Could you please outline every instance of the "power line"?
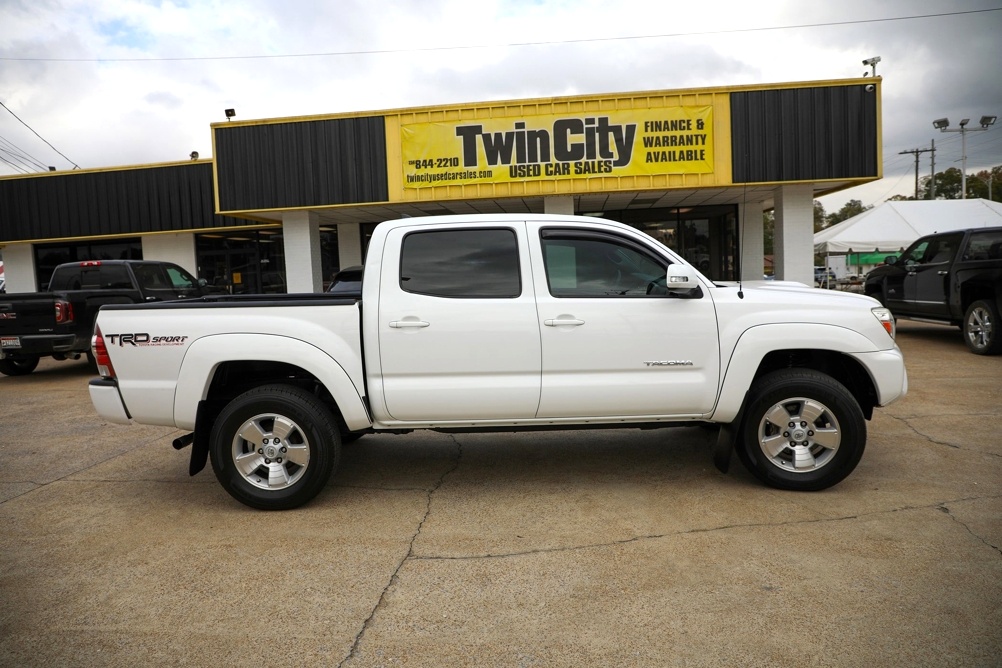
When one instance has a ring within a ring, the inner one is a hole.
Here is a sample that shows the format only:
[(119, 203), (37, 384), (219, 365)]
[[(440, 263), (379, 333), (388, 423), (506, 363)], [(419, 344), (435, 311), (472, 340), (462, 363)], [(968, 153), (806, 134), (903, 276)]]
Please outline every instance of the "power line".
[(0, 107), (2, 107), (6, 110), (23, 125), (57, 153), (65, 159), (77, 169), (81, 168), (80, 167), (57, 149), (40, 135), (32, 128), (15, 114), (0, 101)]
[(23, 165), (25, 161), (30, 162), (35, 167), (44, 171), (48, 168), (39, 160), (11, 142), (2, 136), (0, 136), (0, 151), (12, 157), (16, 157)]
[(30, 58), (0, 57), (0, 61), (45, 62), (166, 62), (199, 61), (250, 60), (394, 54), (470, 50), (489, 48), (502, 48), (575, 44), (706, 36), (842, 26), (949, 17), (1002, 11), (1002, 8), (984, 9), (873, 19), (762, 27), (632, 36), (527, 42), (513, 42), (509, 43), (372, 50), (329, 52), (232, 56), (155, 57), (135, 58)]

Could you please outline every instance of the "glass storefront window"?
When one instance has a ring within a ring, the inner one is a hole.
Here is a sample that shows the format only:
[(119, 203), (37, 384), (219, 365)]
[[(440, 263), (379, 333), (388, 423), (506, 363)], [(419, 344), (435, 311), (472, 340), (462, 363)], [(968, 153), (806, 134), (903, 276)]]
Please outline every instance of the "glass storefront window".
[(62, 263), (98, 260), (143, 259), (141, 240), (136, 239), (121, 239), (103, 242), (94, 241), (70, 244), (40, 244), (34, 247), (36, 273), (36, 285), (45, 290), (55, 267)]
[(286, 293), (285, 266), (283, 236), (280, 230), (253, 230), (246, 231), (207, 233), (196, 236), (197, 275), (218, 291), (233, 294)]
[(622, 222), (642, 231), (661, 242), (682, 256), (712, 280), (737, 280), (738, 268), (737, 207), (732, 205), (723, 206), (613, 211), (604, 212), (602, 217)]

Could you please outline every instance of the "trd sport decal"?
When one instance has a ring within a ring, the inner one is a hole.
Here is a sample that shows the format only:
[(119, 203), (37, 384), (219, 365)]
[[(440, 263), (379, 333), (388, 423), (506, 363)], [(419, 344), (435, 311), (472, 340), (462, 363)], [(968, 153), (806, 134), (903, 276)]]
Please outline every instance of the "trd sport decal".
[(152, 336), (148, 333), (126, 333), (124, 334), (112, 334), (104, 335), (104, 338), (112, 345), (117, 345), (121, 347), (125, 345), (138, 346), (182, 346), (189, 336)]

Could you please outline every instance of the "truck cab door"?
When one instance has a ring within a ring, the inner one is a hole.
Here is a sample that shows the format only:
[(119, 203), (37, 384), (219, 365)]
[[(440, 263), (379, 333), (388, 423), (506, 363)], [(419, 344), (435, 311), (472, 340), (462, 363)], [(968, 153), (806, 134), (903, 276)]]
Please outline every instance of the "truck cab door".
[(932, 237), (921, 256), (914, 258), (906, 267), (907, 271), (903, 280), (903, 298), (909, 314), (943, 317), (949, 314), (949, 271), (958, 250), (963, 234)]
[(699, 287), (683, 296), (671, 296), (666, 289), (666, 272), (671, 260), (638, 238), (608, 230), (555, 227), (529, 222), (529, 233), (540, 240), (534, 247), (533, 265), (542, 345), (542, 383), (538, 418), (629, 416), (638, 417), (696, 416), (712, 411), (719, 382), (719, 348), (715, 310), (710, 296)]
[(510, 420), (534, 417), (538, 405), (540, 382), (540, 342), (524, 224), (477, 224), (443, 229), (416, 222), (414, 226), (397, 228), (388, 232), (379, 269), (378, 312), (378, 369), (370, 368), (376, 392), (380, 392), (384, 407), (392, 420), (414, 422)]

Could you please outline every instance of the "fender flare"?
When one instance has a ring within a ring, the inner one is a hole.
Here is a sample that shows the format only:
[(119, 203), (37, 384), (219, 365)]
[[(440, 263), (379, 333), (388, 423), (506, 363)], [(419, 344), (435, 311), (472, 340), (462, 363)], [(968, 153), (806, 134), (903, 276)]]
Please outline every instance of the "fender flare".
[(241, 333), (213, 335), (200, 338), (189, 346), (182, 361), (174, 396), (174, 422), (179, 429), (195, 429), (199, 403), (206, 398), (217, 369), (223, 362), (256, 361), (281, 362), (299, 367), (312, 374), (324, 385), (334, 399), (349, 430), (354, 431), (371, 427), (371, 421), (359, 388), (339, 362), (324, 351), (306, 342), (281, 335)]
[(724, 367), (720, 394), (711, 420), (715, 422), (730, 423), (736, 418), (744, 403), (746, 394), (762, 361), (767, 354), (779, 350), (823, 350), (846, 354), (872, 352), (877, 350), (872, 341), (862, 334), (846, 327), (814, 323), (775, 323), (750, 327), (740, 335)]

